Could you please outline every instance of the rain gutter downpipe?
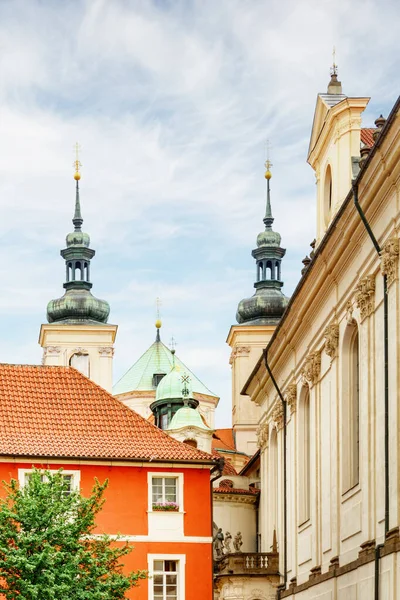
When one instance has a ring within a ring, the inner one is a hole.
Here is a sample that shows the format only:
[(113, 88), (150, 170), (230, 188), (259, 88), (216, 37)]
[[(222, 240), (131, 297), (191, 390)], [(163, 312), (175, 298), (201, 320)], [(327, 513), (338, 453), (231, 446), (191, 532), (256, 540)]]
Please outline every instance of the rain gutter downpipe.
[[(389, 389), (388, 366), (388, 307), (387, 278), (386, 273), (383, 277), (384, 334), (384, 497), (385, 519), (385, 540), (389, 529)], [(352, 185), (354, 203), (356, 208), (379, 257), (381, 254), (381, 249), (375, 237), (358, 200), (358, 184), (354, 181)], [(379, 567), (380, 551), (383, 545), (381, 544), (375, 548), (375, 600), (379, 600)]]
[[(268, 361), (268, 346), (263, 350), (264, 356), (265, 366), (281, 401), (283, 410), (283, 538), (284, 546), (283, 566), (284, 588), (285, 590), (287, 586), (287, 427), (286, 423), (287, 411), (287, 404), (269, 366)], [(280, 597), (281, 590), (278, 590), (278, 600)]]

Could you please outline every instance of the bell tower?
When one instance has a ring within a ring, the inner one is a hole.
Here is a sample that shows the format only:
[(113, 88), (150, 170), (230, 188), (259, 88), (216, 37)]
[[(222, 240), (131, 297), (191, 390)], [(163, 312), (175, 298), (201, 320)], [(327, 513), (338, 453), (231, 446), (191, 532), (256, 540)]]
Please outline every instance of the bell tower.
[(61, 298), (49, 302), (47, 308), (47, 317), (48, 323), (41, 326), (39, 342), (43, 349), (43, 365), (53, 365), (72, 366), (110, 392), (112, 391), (112, 364), (117, 326), (107, 324), (110, 308), (106, 301), (95, 298), (91, 292), (92, 284), (90, 280), (90, 263), (95, 254), (94, 250), (90, 248), (90, 236), (82, 230), (83, 220), (81, 212), (79, 182), (81, 178), (80, 170), (81, 164), (79, 160), (77, 143), (74, 178), (76, 183), (75, 208), (73, 219), (74, 231), (66, 236), (66, 248), (60, 251), (65, 261), (66, 279), (63, 285), (65, 292)]

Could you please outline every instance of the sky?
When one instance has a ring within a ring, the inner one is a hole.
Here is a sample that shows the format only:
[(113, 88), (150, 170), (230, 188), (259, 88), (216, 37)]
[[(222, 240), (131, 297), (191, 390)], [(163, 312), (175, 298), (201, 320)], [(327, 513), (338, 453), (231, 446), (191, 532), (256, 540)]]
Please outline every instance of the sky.
[(399, 94), (399, 6), (395, 0), (353, 2), (346, 0), (130, 0), (0, 0), (0, 362), (40, 363), (42, 351), (38, 344), (39, 326), (45, 321), (48, 300), (62, 296), (65, 268), (59, 252), (71, 227), (74, 204), (73, 149), (76, 140), (81, 144), (82, 178), (80, 184), (84, 226), (97, 253), (91, 264), (92, 294), (111, 303), (110, 322), (119, 325), (114, 360), (114, 381), (118, 380), (155, 339), (156, 297), (161, 298), (162, 340), (168, 345), (173, 335), (178, 355), (220, 399), (216, 422), (219, 427), (231, 426), (231, 372), (226, 338), (235, 318), (238, 301), (254, 293), (255, 262), (250, 253), (262, 228), (266, 193), (264, 166), (268, 138), (272, 164), (271, 196), (275, 230), (280, 232), (286, 253), (282, 267), (285, 294), (290, 297), (300, 277), (302, 262), (315, 235), (315, 178), (306, 158), (317, 93), (326, 91), (334, 46), (339, 74), (346, 95), (372, 97), (363, 117), (363, 126), (370, 126), (381, 113), (386, 117)]

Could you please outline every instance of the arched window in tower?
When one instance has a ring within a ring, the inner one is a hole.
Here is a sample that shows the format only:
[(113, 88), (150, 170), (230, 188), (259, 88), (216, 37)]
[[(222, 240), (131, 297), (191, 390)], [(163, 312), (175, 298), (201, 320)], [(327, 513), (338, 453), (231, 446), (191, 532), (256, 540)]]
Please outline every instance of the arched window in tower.
[(82, 266), (80, 261), (76, 261), (75, 266), (75, 280), (82, 280), (83, 278), (83, 273)]
[(277, 431), (275, 427), (271, 433), (269, 447), (269, 479), (268, 484), (270, 509), (269, 511), (269, 519), (270, 519), (268, 531), (268, 537), (272, 539), (272, 534), (274, 530), (278, 530), (278, 458), (277, 435)]
[(88, 378), (90, 375), (90, 370), (89, 355), (81, 351), (78, 351), (71, 355), (69, 362), (70, 366), (71, 366), (79, 371)]
[(298, 451), (299, 459), (299, 524), (306, 522), (310, 517), (310, 491), (311, 459), (310, 436), (311, 432), (310, 413), (310, 396), (308, 386), (304, 386), (300, 394), (299, 409), (298, 433), (299, 453)]
[(281, 277), (280, 270), (280, 262), (278, 261), (277, 260), (275, 264), (276, 272), (276, 279), (280, 281), (280, 275)]
[(356, 322), (348, 326), (344, 336), (343, 347), (343, 383), (342, 406), (342, 455), (343, 459), (342, 468), (343, 491), (346, 491), (359, 483), (359, 459), (360, 451), (359, 446), (360, 442), (359, 431), (360, 393), (359, 389), (360, 381), (359, 347), (359, 334)]
[(266, 264), (267, 274), (267, 275), (269, 279), (273, 279), (273, 270), (272, 263), (269, 259)]
[(325, 225), (328, 226), (331, 217), (332, 205), (332, 174), (330, 165), (328, 165), (325, 172), (324, 189), (324, 211)]

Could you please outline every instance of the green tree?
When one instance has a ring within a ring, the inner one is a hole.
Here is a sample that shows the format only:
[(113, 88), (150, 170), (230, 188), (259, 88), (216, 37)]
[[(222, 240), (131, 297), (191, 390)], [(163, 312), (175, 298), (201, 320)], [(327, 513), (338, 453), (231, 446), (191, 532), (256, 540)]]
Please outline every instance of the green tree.
[(91, 496), (85, 499), (78, 491), (70, 491), (68, 479), (61, 470), (56, 473), (34, 469), (23, 488), (14, 480), (5, 485), (8, 493), (6, 498), (0, 501), (0, 593), (8, 600), (117, 600), (125, 597), (126, 592), (147, 576), (145, 570), (125, 574), (120, 559), (133, 549), (127, 545), (117, 545), (108, 536), (94, 536), (95, 519), (104, 502), (103, 494), (109, 482), (101, 484), (96, 480)]

